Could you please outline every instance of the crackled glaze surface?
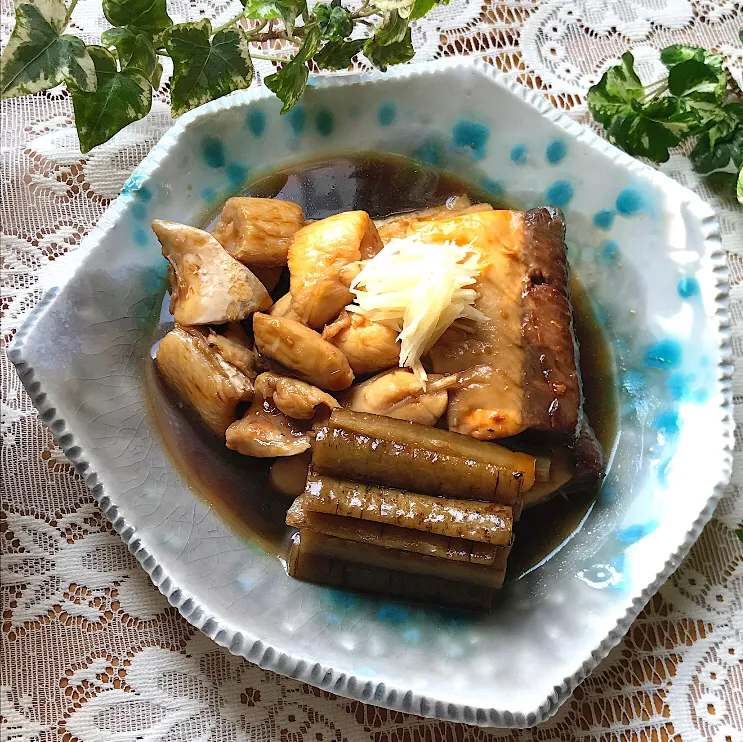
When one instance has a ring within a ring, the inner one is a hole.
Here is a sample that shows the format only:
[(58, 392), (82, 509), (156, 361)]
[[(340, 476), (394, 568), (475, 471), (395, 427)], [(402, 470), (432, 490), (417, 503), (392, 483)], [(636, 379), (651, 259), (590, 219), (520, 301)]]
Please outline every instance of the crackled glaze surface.
[[(160, 589), (187, 618), (222, 645), (264, 666), (346, 695), (421, 714), (494, 726), (526, 725), (546, 718), (619, 638), (656, 586), (678, 563), (709, 516), (729, 472), (731, 427), (724, 260), (711, 211), (695, 195), (621, 154), (481, 64), (458, 61), (402, 69), (384, 78), (351, 76), (322, 80), (290, 115), (279, 118), (277, 102), (261, 92), (237, 94), (185, 116), (142, 163), (88, 242), (89, 249), (69, 282), (40, 306), (17, 335), (11, 354), (37, 407), (90, 485), (101, 506)], [(296, 160), (358, 150), (390, 151), (450, 170), (522, 208), (551, 203), (565, 209), (572, 264), (597, 307), (611, 341), (620, 374), (621, 432), (606, 483), (583, 529), (559, 555), (508, 589), (500, 607), (489, 617), (470, 617), (332, 591), (290, 580), (276, 559), (233, 533), (185, 484), (171, 465), (146, 413), (141, 364), (164, 284), (164, 263), (148, 223), (154, 217), (198, 224), (247, 179)]]

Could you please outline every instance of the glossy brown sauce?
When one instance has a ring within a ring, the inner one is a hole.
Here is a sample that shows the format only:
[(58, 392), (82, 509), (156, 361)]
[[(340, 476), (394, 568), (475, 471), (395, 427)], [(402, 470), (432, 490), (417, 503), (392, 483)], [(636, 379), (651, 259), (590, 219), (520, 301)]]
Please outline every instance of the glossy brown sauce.
[[(291, 530), (283, 522), (291, 500), (271, 492), (266, 477), (272, 460), (251, 459), (229, 450), (164, 387), (151, 359), (147, 360), (145, 373), (151, 412), (175, 464), (196, 492), (208, 502), (236, 531), (268, 551), (284, 557)], [(501, 209), (507, 206), (455, 176), (395, 156), (364, 155), (306, 164), (272, 174), (247, 185), (242, 195), (282, 198), (302, 205), (307, 219), (319, 219), (345, 210), (363, 209), (375, 218), (442, 204), (451, 196), (467, 194), (473, 203), (488, 202)], [(579, 280), (574, 277), (572, 288), (576, 331), (579, 343), (586, 413), (608, 457), (617, 434), (617, 399), (611, 351)], [(518, 578), (556, 552), (579, 528), (596, 499), (596, 489), (571, 494), (569, 499), (560, 496), (524, 512), (515, 529), (515, 542), (508, 565), (510, 579)], [(156, 342), (173, 326), (165, 305), (152, 343)], [(288, 280), (282, 280), (273, 293), (275, 299), (288, 291)]]

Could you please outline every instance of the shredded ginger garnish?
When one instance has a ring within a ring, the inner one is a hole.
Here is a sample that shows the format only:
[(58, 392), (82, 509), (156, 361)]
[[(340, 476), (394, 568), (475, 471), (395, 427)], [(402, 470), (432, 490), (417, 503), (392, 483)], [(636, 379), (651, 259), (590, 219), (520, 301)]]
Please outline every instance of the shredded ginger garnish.
[(435, 343), (448, 327), (458, 320), (487, 321), (488, 317), (472, 306), (479, 294), (471, 287), (483, 269), (479, 256), (470, 246), (461, 246), (450, 242), (435, 244), (422, 242), (413, 237), (394, 238), (373, 258), (365, 262), (364, 267), (350, 285), (356, 301), (347, 307), (348, 311), (361, 313), (369, 319), (388, 325), (398, 331), (398, 340), (401, 345), (399, 366), (411, 368), (421, 382), (425, 382), (427, 376), (420, 359)]

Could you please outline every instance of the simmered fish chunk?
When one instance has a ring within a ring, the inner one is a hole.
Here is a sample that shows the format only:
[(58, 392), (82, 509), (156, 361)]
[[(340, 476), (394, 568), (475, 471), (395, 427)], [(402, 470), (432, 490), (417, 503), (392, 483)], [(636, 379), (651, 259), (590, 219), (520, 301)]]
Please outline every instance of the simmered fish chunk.
[(170, 308), (177, 324), (186, 325), (219, 324), (244, 319), (252, 313), (268, 308), (271, 304), (271, 300), (264, 286), (250, 270), (229, 255), (210, 233), (190, 226), (167, 221), (154, 220), (152, 227), (162, 246), (162, 254), (170, 263), (169, 273), (172, 295)]
[(360, 313), (349, 313), (344, 310), (332, 324), (326, 325), (321, 336), (343, 352), (355, 374), (360, 375), (378, 372), (398, 365), (400, 353), (400, 345), (397, 341), (397, 331), (388, 326), (370, 319)]
[(258, 312), (254, 317), (253, 325), (255, 346), (262, 357), (278, 364), (303, 380), (322, 389), (336, 391), (347, 388), (352, 383), (354, 376), (349, 364), (342, 352), (322, 338), (320, 334), (300, 323), (285, 317), (274, 317)]
[[(354, 411), (376, 414), (433, 427), (446, 410), (449, 396), (445, 389), (434, 389), (428, 392), (413, 372), (407, 369), (394, 369), (373, 377), (350, 388), (342, 399), (344, 406)], [(429, 375), (429, 381), (433, 382), (437, 380), (437, 375)]]
[(214, 236), (233, 257), (246, 265), (268, 267), (280, 267), (286, 265), (288, 248), (293, 236), (304, 224), (304, 217), (302, 208), (296, 204), (278, 199), (264, 198), (234, 197), (227, 201), (213, 232)]
[(375, 226), (367, 213), (362, 211), (355, 211), (338, 214), (307, 225), (295, 234), (288, 252), (288, 260), (293, 308), (303, 323), (318, 330), (334, 319), (352, 299), (347, 265), (371, 256), (382, 246)]
[(253, 387), (249, 378), (241, 371), (223, 358), (216, 348), (211, 346), (200, 330), (178, 326), (161, 340), (156, 355), (156, 364), (166, 381), (217, 435), (223, 436), (226, 430), (236, 419), (236, 407), (243, 402), (249, 402), (253, 396)]

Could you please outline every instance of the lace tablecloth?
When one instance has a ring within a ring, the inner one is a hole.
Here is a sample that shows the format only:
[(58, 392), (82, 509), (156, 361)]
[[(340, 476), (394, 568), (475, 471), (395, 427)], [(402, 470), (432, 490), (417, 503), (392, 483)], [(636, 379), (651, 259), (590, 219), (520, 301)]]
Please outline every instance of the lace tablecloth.
[[(484, 730), (426, 720), (351, 702), (262, 670), (222, 650), (187, 624), (153, 587), (95, 506), (83, 483), (35, 413), (3, 351), (2, 356), (2, 497), (0, 540), (2, 545), (0, 739), (4, 742), (134, 742), (395, 742), (571, 740), (705, 740), (743, 742), (743, 545), (733, 532), (743, 523), (743, 459), (738, 460), (732, 482), (709, 525), (683, 565), (646, 607), (624, 640), (549, 722), (532, 730)], [(658, 49), (683, 41), (723, 51), (739, 83), (743, 65), (738, 30), (743, 23), (743, 5), (735, 0), (568, 0), (492, 2), (452, 0), (418, 25), (413, 36), (419, 60), (450, 54), (481, 56), (579, 119), (585, 116), (585, 90), (630, 45), (644, 68), (658, 64)], [(127, 176), (171, 123), (164, 81), (150, 116), (83, 157), (72, 126), (70, 96), (58, 90), (2, 104), (2, 349), (45, 289), (58, 281), (65, 262), (117, 194)], [(737, 362), (743, 353), (743, 209), (720, 203), (698, 180), (683, 157), (674, 156), (664, 170), (711, 201), (718, 211), (731, 271), (733, 344)], [(219, 25), (240, 9), (237, 0), (177, 0), (168, 4), (176, 20), (195, 20), (205, 14)], [(80, 0), (71, 19), (78, 33), (92, 43), (106, 26), (98, 0)], [(11, 0), (2, 0), (2, 40), (7, 40), (12, 24)], [(743, 374), (735, 377), (736, 418), (743, 419)], [(270, 62), (257, 62), (259, 77), (271, 70)], [(736, 430), (736, 450), (743, 447), (743, 432)]]

